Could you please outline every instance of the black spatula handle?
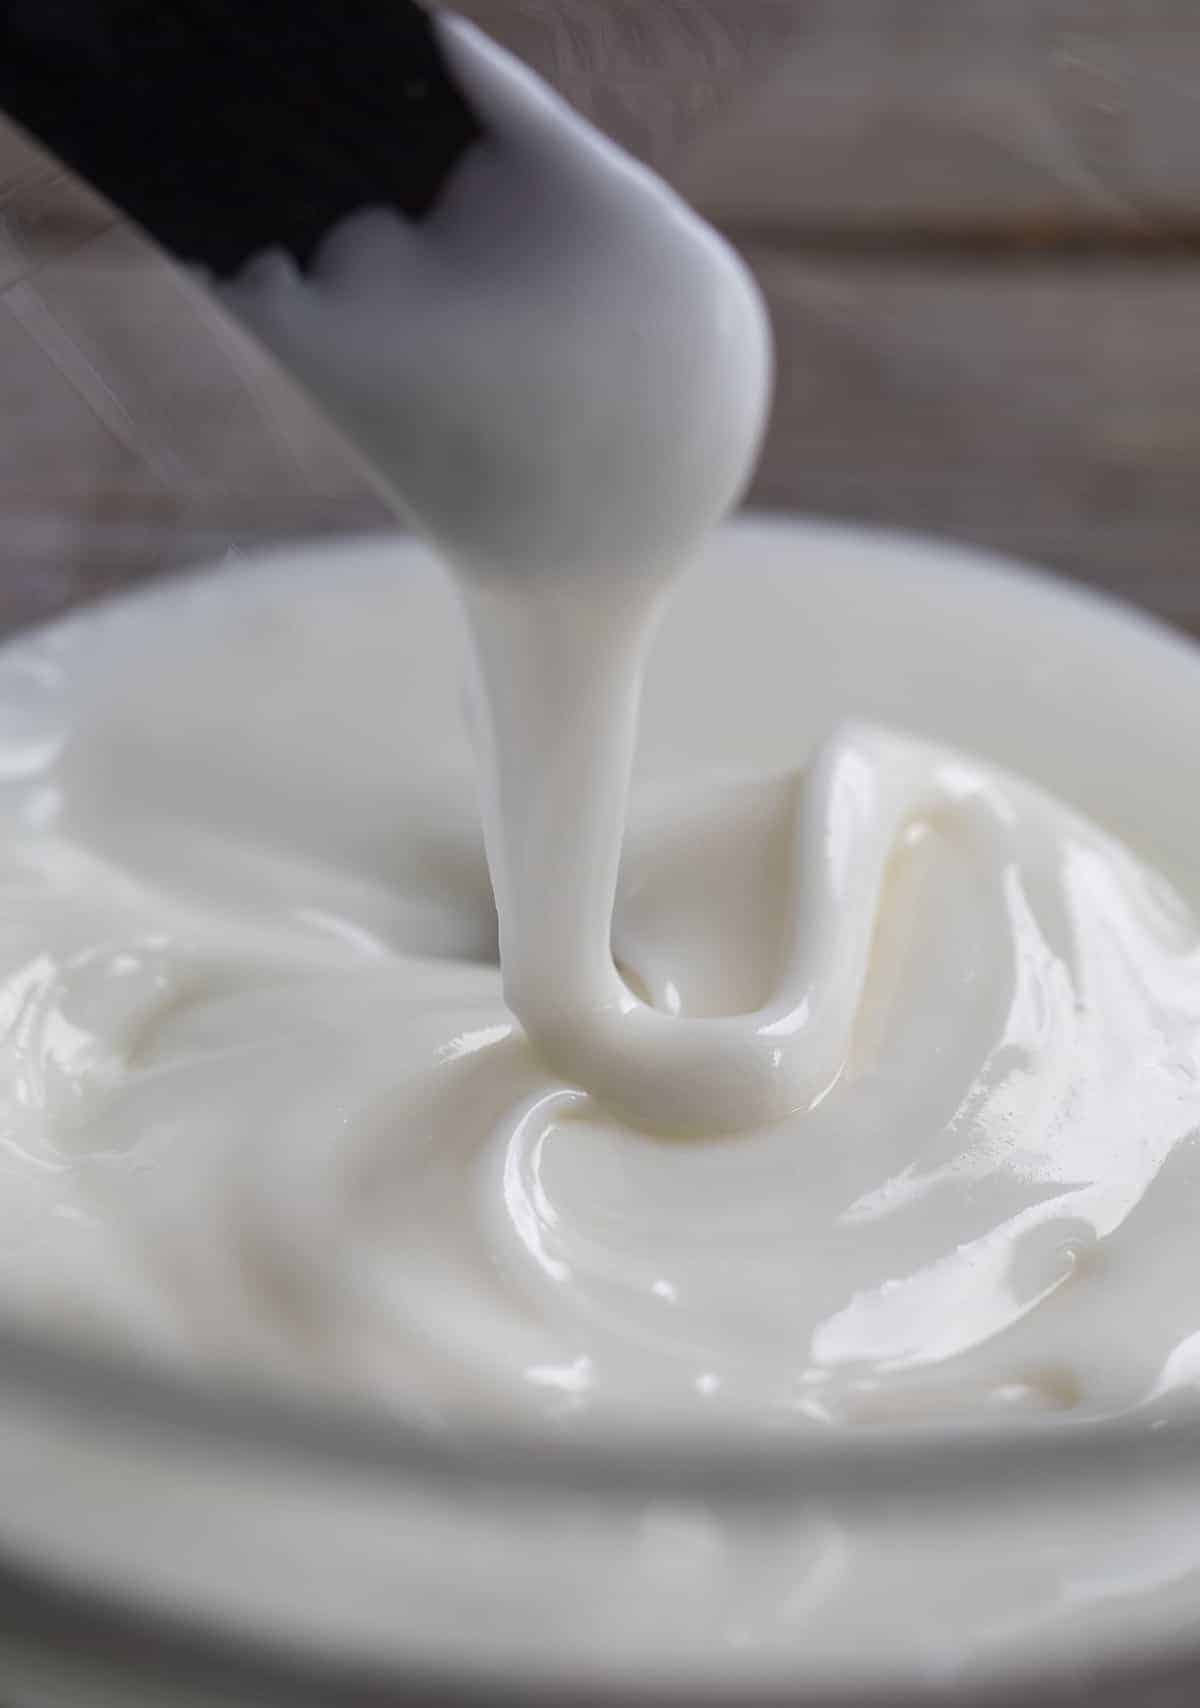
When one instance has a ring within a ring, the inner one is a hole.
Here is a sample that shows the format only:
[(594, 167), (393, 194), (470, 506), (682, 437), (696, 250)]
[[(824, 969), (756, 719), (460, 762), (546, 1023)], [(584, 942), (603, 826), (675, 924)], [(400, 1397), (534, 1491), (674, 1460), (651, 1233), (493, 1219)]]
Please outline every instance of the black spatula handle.
[(282, 246), (304, 267), (327, 231), (344, 216), (368, 205), (390, 205), (414, 220), (427, 213), (460, 156), (481, 135), (478, 121), (448, 71), (431, 19), (413, 0), (0, 0), (0, 106), (178, 257), (226, 277), (257, 251)]

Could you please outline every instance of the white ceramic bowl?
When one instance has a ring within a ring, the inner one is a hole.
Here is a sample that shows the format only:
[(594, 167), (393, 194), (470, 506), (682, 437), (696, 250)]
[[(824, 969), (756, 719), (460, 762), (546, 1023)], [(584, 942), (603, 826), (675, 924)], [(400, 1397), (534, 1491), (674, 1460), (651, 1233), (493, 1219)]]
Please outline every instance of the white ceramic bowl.
[[(672, 1454), (633, 1441), (547, 1450), (484, 1432), (430, 1440), (382, 1418), (307, 1409), (283, 1398), (194, 1387), (37, 1341), (15, 1325), (0, 1338), (0, 1558), (10, 1573), (0, 1604), (0, 1689), (55, 1703), (407, 1703), (454, 1700), (655, 1703), (969, 1702), (1020, 1691), (1029, 1703), (1142, 1701), (1153, 1679), (1162, 1703), (1200, 1696), (1200, 1421), (1152, 1429), (1133, 1417), (1092, 1425), (1062, 1419), (1017, 1430), (847, 1434)], [(1200, 903), (1200, 792), (1191, 786), (1200, 726), (1200, 648), (1129, 609), (977, 552), (841, 527), (760, 519), (736, 525), (754, 565), (754, 694), (767, 764), (796, 763), (797, 704), (811, 738), (841, 709), (939, 734), (1036, 779), (1127, 837)], [(448, 593), (420, 548), (389, 541), (288, 552), (290, 575), (336, 575), (347, 596), (391, 554), (416, 635), (446, 623)], [(685, 753), (650, 677), (644, 750), (675, 765), (725, 758), (719, 703), (690, 720)], [(667, 618), (662, 648), (689, 648), (694, 625), (723, 593), (720, 539)], [(910, 665), (931, 627), (942, 637), (936, 665)]]

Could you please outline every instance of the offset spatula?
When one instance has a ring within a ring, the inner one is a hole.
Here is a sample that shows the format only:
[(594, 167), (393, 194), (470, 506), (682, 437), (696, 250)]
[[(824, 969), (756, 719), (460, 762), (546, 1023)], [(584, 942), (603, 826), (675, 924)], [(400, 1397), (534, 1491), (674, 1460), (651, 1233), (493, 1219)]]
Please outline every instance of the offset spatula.
[(257, 252), (283, 248), (304, 269), (328, 231), (347, 215), (367, 206), (390, 207), (414, 221), (427, 214), (460, 157), (482, 135), (480, 123), (449, 72), (428, 14), (407, 0), (0, 0), (0, 106), (177, 258), (227, 279)]

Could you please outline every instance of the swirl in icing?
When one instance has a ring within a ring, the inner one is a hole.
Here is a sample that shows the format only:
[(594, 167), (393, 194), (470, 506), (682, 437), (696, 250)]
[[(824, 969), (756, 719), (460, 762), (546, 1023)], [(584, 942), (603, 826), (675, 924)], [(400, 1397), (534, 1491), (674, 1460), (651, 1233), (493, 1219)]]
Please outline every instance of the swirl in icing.
[(729, 533), (700, 588), (670, 612), (651, 678), (653, 771), (635, 790), (611, 938), (623, 981), (678, 1040), (732, 1033), (758, 1074), (764, 1013), (787, 1015), (838, 926), (844, 885), (857, 886), (858, 962), (833, 965), (839, 1004), (805, 1106), (738, 1133), (718, 1133), (698, 1089), (711, 1081), (703, 1056), (688, 1087), (710, 1137), (656, 1136), (629, 1122), (531, 1043), (504, 1003), (488, 882), (453, 705), (459, 640), (448, 598), (414, 547), (227, 572), (81, 617), (4, 654), (6, 792), (4, 798), (2, 1269), (4, 1305), (171, 1357), (364, 1395), (431, 1422), (490, 1411), (529, 1427), (773, 1427), (931, 1417), (1121, 1411), (1189, 1381), (1191, 1205), (1200, 1193), (1200, 966), (1195, 919), (1177, 894), (1116, 841), (1027, 781), (932, 743), (869, 725), (839, 728), (793, 770), (754, 765), (801, 706), (800, 683), (774, 682), (769, 724), (744, 703), (721, 714), (745, 757), (705, 767), (706, 657), (733, 622), (760, 637), (840, 601), (803, 590), (821, 554), (788, 529)]

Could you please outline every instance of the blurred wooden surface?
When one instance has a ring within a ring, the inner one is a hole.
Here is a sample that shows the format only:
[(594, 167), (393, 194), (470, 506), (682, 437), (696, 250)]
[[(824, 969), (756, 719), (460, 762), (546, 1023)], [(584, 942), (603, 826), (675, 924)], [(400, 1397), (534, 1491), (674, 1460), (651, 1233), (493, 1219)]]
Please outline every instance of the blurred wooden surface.
[[(1117, 589), (1200, 632), (1200, 86), (1200, 7), (1195, 0), (460, 0), (459, 6), (532, 61), (610, 132), (671, 177), (739, 243), (767, 288), (781, 365), (775, 415), (754, 496), (768, 503), (930, 530), (1007, 549)], [(102, 206), (10, 130), (0, 135), (0, 626), (134, 577), (276, 537), (378, 525), (383, 513), (334, 435), (278, 373)]]

